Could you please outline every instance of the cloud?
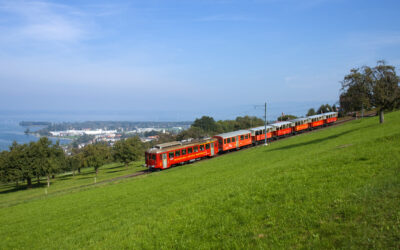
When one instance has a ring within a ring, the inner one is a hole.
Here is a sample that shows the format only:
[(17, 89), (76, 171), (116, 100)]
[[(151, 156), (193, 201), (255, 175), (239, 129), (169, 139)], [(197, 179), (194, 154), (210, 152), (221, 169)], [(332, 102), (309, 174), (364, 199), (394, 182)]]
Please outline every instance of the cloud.
[(13, 21), (6, 24), (6, 26), (1, 27), (2, 31), (20, 39), (26, 39), (42, 41), (51, 41), (74, 42), (84, 39), (87, 34), (82, 18), (75, 9), (65, 5), (51, 3), (43, 1), (28, 2), (26, 1), (4, 1), (0, 3), (0, 12), (10, 17)]

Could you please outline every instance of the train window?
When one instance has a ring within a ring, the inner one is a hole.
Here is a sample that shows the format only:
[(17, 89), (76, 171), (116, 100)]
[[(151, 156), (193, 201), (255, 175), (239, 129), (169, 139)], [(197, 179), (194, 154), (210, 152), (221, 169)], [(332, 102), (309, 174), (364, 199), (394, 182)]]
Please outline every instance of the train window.
[(230, 143), (231, 142), (231, 138), (227, 138), (227, 143)]
[(222, 139), (220, 139), (218, 140), (219, 144), (223, 144), (222, 141)]
[(224, 144), (228, 143), (227, 142), (227, 139), (224, 139)]
[(175, 153), (175, 157), (179, 157), (180, 155), (180, 150), (176, 150)]
[(206, 148), (207, 150), (210, 149), (210, 144), (206, 144)]
[(240, 137), (240, 140), (244, 140), (244, 136), (242, 134)]
[(198, 152), (198, 146), (196, 146), (192, 149), (194, 149), (194, 152)]
[(204, 151), (204, 145), (200, 145), (200, 151)]
[(236, 137), (232, 137), (232, 142), (235, 142), (236, 139), (234, 138)]
[(191, 154), (193, 149), (192, 148), (188, 148), (188, 154)]
[(160, 155), (160, 161), (162, 161), (163, 160), (162, 155), (161, 153)]
[(172, 159), (174, 158), (174, 152), (169, 152), (169, 158)]
[(248, 135), (245, 135), (245, 139), (248, 139)]
[(156, 155), (154, 153), (152, 156), (152, 160), (156, 160)]
[(186, 149), (182, 149), (182, 155), (186, 155)]

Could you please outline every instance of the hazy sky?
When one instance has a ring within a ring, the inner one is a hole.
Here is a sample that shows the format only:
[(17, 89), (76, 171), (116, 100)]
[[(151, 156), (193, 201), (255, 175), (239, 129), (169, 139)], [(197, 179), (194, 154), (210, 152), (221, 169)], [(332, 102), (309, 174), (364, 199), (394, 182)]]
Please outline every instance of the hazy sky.
[(331, 103), (337, 100), (340, 86), (339, 82), (352, 67), (375, 64), (380, 58), (398, 67), (400, 63), (400, 1), (352, 0), (206, 0), (84, 1), (0, 1), (0, 110), (50, 110), (54, 111), (81, 110), (180, 112), (187, 114), (211, 114), (214, 106), (233, 115), (236, 107), (248, 107), (268, 101), (272, 106), (290, 102), (287, 112), (297, 110), (300, 103)]

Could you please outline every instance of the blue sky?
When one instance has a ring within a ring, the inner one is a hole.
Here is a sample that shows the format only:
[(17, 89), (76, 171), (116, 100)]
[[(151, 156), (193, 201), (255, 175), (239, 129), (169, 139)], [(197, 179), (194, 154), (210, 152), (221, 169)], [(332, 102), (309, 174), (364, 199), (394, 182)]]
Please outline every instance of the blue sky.
[(145, 113), (141, 119), (156, 120), (162, 115), (180, 113), (172, 119), (191, 119), (205, 113), (223, 118), (257, 113), (252, 106), (267, 101), (271, 107), (277, 107), (274, 112), (303, 113), (311, 105), (335, 102), (338, 98), (340, 82), (352, 67), (375, 64), (377, 60), (383, 59), (397, 67), (400, 63), (400, 1), (336, 0), (259, 0), (239, 1), (231, 0), (93, 1), (0, 1), (0, 92), (0, 110), (35, 111), (39, 110), (64, 111), (95, 111)]

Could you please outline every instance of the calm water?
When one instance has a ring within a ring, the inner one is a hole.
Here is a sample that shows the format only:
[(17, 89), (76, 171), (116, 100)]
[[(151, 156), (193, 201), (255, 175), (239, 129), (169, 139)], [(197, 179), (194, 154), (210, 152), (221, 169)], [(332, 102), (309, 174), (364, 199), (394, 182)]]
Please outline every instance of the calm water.
[[(32, 141), (37, 141), (39, 138), (35, 136), (25, 134), (26, 127), (23, 127), (19, 126), (19, 121), (15, 120), (0, 120), (0, 151), (4, 150), (8, 150), (10, 145), (12, 144), (14, 140), (18, 142), (19, 144), (28, 143)], [(60, 140), (61, 145), (62, 144), (67, 144), (71, 141), (69, 140)], [(30, 131), (34, 131), (40, 128), (41, 127), (29, 127)], [(57, 140), (53, 138), (49, 138), (54, 142)]]

